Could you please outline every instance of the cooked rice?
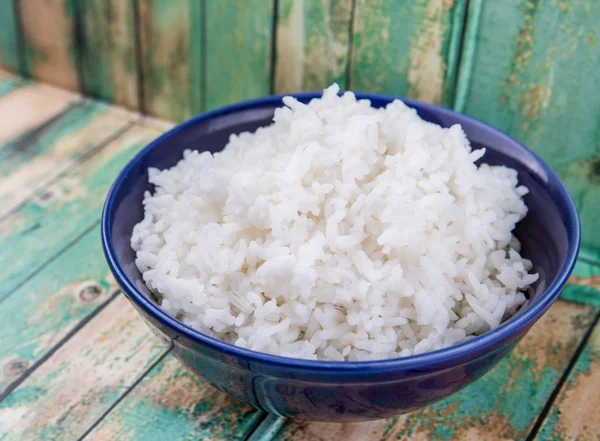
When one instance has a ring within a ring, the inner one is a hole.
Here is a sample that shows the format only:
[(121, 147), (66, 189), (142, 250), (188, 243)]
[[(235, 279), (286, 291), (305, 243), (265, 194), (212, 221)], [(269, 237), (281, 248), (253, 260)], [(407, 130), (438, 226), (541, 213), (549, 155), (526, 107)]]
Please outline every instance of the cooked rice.
[(163, 309), (199, 331), (244, 348), (292, 357), (325, 360), (367, 360), (407, 356), (450, 346), (496, 328), (526, 301), (524, 292), (539, 276), (529, 273), (533, 264), (519, 255), (519, 242), (511, 232), (528, 211), (522, 197), (529, 191), (518, 183), (516, 170), (502, 166), (474, 165), (486, 151), (472, 150), (460, 125), (445, 129), (421, 119), (416, 112), (397, 99), (384, 109), (373, 109), (367, 100), (357, 101), (350, 91), (338, 96), (339, 88), (335, 84), (324, 91), (323, 97), (305, 105), (290, 97), (283, 98), (285, 106), (276, 110), (273, 124), (253, 132), (233, 135), (221, 153), (186, 151), (177, 166), (163, 171), (149, 169), (149, 179), (156, 189), (144, 195), (145, 219), (134, 227), (131, 243), (137, 254), (136, 263), (148, 287), (160, 297)]

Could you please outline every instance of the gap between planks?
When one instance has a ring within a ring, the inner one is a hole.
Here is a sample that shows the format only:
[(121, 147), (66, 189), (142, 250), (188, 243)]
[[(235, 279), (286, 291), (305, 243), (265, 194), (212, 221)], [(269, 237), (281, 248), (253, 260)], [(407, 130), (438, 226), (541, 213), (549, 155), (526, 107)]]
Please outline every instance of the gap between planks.
[(589, 341), (600, 321), (600, 311), (597, 313), (593, 322), (580, 342), (574, 355), (570, 360), (567, 368), (563, 373), (559, 381), (552, 392), (540, 414), (536, 420), (532, 429), (526, 439), (526, 441), (533, 441), (537, 436), (545, 421), (548, 417), (552, 408), (581, 356), (584, 349)]
[(122, 393), (97, 420), (92, 423), (76, 441), (83, 441), (115, 408), (120, 403), (126, 398), (128, 394), (136, 388), (139, 384), (148, 374), (151, 371), (160, 363), (164, 360), (166, 356), (170, 353), (173, 347), (171, 342), (170, 346), (152, 363), (148, 366), (146, 370), (135, 380), (133, 384)]
[[(6, 213), (0, 216), (0, 224), (4, 223), (14, 215), (19, 209), (32, 200), (35, 195), (56, 184), (79, 169), (87, 162), (93, 158), (107, 146), (117, 140), (129, 130), (138, 125), (151, 127), (163, 131), (173, 126), (170, 123), (152, 118), (143, 117), (137, 113), (113, 106), (106, 106), (105, 114), (109, 115), (116, 111), (116, 116), (122, 112), (124, 117), (130, 120), (126, 125), (109, 134), (75, 159), (57, 174), (46, 179), (42, 186), (33, 185), (31, 192), (25, 195), (16, 205)], [(31, 272), (17, 282), (15, 286), (4, 296), (0, 298), (0, 304), (16, 290), (39, 272), (76, 242), (80, 236), (69, 242), (46, 260), (34, 267)], [(33, 85), (31, 92), (51, 98), (56, 101), (68, 103), (80, 98), (77, 94), (61, 91), (53, 87), (42, 86), (29, 82), (28, 85)], [(26, 133), (37, 130), (36, 125)], [(41, 126), (47, 123), (42, 121)], [(86, 230), (93, 227), (91, 224)], [(91, 99), (87, 101), (94, 103)], [(34, 158), (38, 156), (37, 152)]]
[(88, 323), (114, 300), (115, 300), (120, 293), (118, 290), (117, 292), (113, 293), (109, 299), (99, 306), (88, 315), (82, 319), (79, 323), (60, 340), (46, 353), (29, 368), (23, 372), (21, 376), (8, 385), (4, 391), (0, 395), (0, 404), (38, 368), (45, 362), (58, 350), (62, 347)]

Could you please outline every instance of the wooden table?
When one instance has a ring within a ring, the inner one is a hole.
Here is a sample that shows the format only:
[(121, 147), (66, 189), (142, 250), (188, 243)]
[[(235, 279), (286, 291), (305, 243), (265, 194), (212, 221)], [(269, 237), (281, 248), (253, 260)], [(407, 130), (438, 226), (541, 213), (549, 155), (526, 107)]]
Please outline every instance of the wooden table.
[(0, 73), (0, 231), (0, 324), (0, 440), (261, 440), (331, 440), (466, 439), (489, 440), (521, 439), (600, 440), (600, 327), (598, 323), (600, 304), (600, 263), (581, 260), (567, 290), (516, 349), (489, 374), (449, 399), (413, 414), (362, 424), (331, 424), (291, 422), (264, 413), (232, 399), (187, 372), (152, 335), (117, 288), (104, 261), (99, 238), (100, 211), (108, 189), (120, 169), (141, 147), (168, 128), (169, 124), (42, 85), (28, 82)]

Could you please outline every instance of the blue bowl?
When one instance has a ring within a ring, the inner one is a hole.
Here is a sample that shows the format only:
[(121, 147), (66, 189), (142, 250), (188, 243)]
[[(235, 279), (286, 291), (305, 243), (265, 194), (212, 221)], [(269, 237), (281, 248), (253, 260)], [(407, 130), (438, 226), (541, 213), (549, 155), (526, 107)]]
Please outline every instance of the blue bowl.
[[(422, 118), (445, 127), (460, 123), (474, 148), (486, 147), (485, 163), (502, 164), (518, 170), (520, 182), (531, 190), (525, 198), (530, 213), (518, 224), (515, 233), (522, 243), (522, 254), (534, 262), (535, 269), (540, 275), (528, 304), (509, 320), (494, 330), (462, 344), (420, 355), (379, 361), (353, 362), (312, 361), (275, 356), (240, 348), (212, 338), (190, 328), (164, 312), (141, 281), (130, 244), (131, 229), (143, 218), (142, 197), (148, 188), (148, 167), (163, 169), (174, 166), (186, 148), (215, 152), (222, 150), (231, 134), (254, 130), (271, 122), (275, 108), (282, 106), (282, 96), (273, 96), (233, 105), (206, 113), (181, 124), (148, 145), (124, 168), (108, 194), (102, 217), (102, 239), (106, 259), (120, 287), (154, 333), (172, 346), (174, 355), (193, 371), (216, 387), (257, 408), (273, 414), (300, 419), (342, 422), (372, 420), (409, 412), (447, 397), (486, 373), (513, 348), (556, 299), (571, 273), (579, 250), (580, 230), (576, 208), (566, 189), (557, 176), (540, 158), (514, 139), (479, 121), (444, 108), (411, 100), (402, 100), (409, 106), (415, 108)], [(383, 107), (395, 98), (369, 94), (357, 94), (358, 98), (369, 99), (374, 107)], [(320, 96), (314, 92), (294, 95), (303, 103)]]

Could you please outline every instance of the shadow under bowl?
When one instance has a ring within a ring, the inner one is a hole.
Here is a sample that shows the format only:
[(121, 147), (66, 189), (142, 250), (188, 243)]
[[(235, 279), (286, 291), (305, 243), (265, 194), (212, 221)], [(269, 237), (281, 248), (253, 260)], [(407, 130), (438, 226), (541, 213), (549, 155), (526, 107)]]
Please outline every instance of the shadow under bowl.
[[(149, 189), (148, 168), (167, 169), (180, 160), (185, 149), (215, 152), (222, 150), (231, 134), (254, 130), (271, 123), (275, 108), (282, 106), (281, 95), (241, 103), (205, 113), (179, 125), (148, 145), (122, 171), (108, 194), (102, 217), (102, 239), (105, 255), (111, 270), (124, 293), (157, 336), (172, 345), (174, 355), (193, 371), (216, 387), (253, 406), (273, 414), (300, 419), (338, 422), (361, 421), (383, 418), (411, 411), (447, 397), (483, 375), (514, 347), (557, 297), (572, 271), (579, 249), (580, 236), (579, 221), (573, 201), (557, 176), (540, 158), (515, 140), (484, 123), (444, 108), (411, 100), (403, 100), (407, 105), (416, 109), (421, 118), (445, 127), (460, 123), (474, 148), (486, 147), (485, 163), (513, 167), (518, 171), (520, 184), (527, 186), (531, 192), (524, 198), (530, 212), (514, 231), (522, 244), (522, 255), (534, 262), (534, 269), (541, 276), (534, 286), (530, 302), (513, 317), (494, 330), (462, 344), (420, 355), (388, 360), (361, 362), (336, 362), (293, 359), (246, 350), (207, 336), (186, 326), (162, 310), (142, 282), (130, 243), (132, 229), (143, 217), (142, 195)], [(396, 98), (370, 94), (357, 94), (358, 99), (369, 99), (373, 107), (383, 107)], [(303, 103), (319, 96), (316, 92), (293, 95)]]

